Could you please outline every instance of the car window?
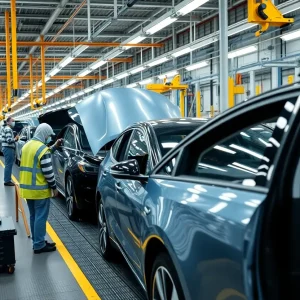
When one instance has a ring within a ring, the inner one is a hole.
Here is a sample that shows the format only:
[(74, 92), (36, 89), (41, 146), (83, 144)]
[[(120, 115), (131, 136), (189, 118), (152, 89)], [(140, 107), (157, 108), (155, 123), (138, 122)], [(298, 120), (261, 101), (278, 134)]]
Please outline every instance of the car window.
[(31, 127), (30, 130), (30, 138), (29, 136), (30, 139), (33, 138), (34, 134), (36, 130), (36, 128), (35, 127)]
[(114, 158), (115, 159), (116, 159), (118, 150), (122, 141), (123, 137), (123, 135), (117, 139), (114, 143), (112, 147), (112, 155)]
[(72, 149), (76, 149), (76, 145), (74, 132), (73, 129), (70, 128), (66, 133), (64, 137), (64, 147)]
[(79, 129), (79, 137), (81, 146), (83, 150), (87, 151), (91, 151), (90, 145), (88, 141), (87, 137), (83, 129)]
[(264, 157), (264, 153), (269, 144), (269, 138), (271, 138), (273, 132), (272, 128), (262, 124), (257, 124), (241, 131), (239, 131), (215, 144), (199, 154), (196, 165), (191, 168), (186, 170), (184, 175), (188, 175), (205, 178), (222, 180), (234, 182), (241, 182), (246, 179), (255, 179), (258, 169)]
[(171, 176), (175, 166), (178, 160), (179, 154), (176, 154), (176, 155), (167, 161), (157, 172), (157, 174), (163, 175), (167, 175)]
[(148, 174), (148, 173), (150, 169), (149, 162), (150, 162), (149, 157), (149, 150), (145, 139), (145, 135), (139, 130), (135, 130), (132, 135), (129, 145), (126, 157), (125, 161), (126, 160), (134, 159), (138, 160), (141, 170), (141, 174)]
[(27, 128), (23, 128), (20, 133), (19, 136), (20, 134), (20, 139), (25, 137), (27, 140), (26, 129)]
[(116, 150), (116, 155), (115, 157), (116, 161), (122, 161), (126, 160), (125, 156), (127, 148), (128, 148), (128, 144), (132, 133), (132, 130), (125, 132), (122, 136), (120, 140), (120, 144), (118, 148)]

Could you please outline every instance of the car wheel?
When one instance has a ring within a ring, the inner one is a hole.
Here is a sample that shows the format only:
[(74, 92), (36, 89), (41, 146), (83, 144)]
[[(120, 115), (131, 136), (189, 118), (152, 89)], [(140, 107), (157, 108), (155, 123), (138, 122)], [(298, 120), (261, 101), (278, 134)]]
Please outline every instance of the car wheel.
[(75, 199), (75, 194), (72, 179), (70, 175), (67, 177), (66, 184), (66, 190), (65, 188), (66, 194), (66, 200), (67, 210), (68, 216), (70, 220), (76, 220), (78, 216), (78, 211)]
[(102, 255), (105, 259), (107, 259), (111, 258), (112, 251), (112, 247), (110, 243), (109, 235), (107, 227), (106, 219), (105, 215), (104, 208), (102, 201), (99, 201), (98, 210), (98, 218), (99, 238), (99, 245), (100, 251)]
[(160, 253), (157, 257), (154, 262), (151, 275), (151, 280), (150, 284), (149, 297), (150, 300), (185, 300), (182, 290), (175, 268), (169, 256), (165, 253)]

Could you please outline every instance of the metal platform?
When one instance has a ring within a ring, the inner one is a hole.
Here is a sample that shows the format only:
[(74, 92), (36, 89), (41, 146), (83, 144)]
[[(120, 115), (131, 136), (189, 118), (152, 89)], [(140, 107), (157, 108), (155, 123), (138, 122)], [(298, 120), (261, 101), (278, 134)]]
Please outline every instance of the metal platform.
[[(70, 221), (67, 216), (65, 201), (61, 196), (53, 200), (50, 211), (49, 222), (69, 252), (102, 300), (115, 300), (120, 299), (124, 300), (128, 299), (133, 300), (145, 300), (146, 298), (144, 291), (135, 278), (125, 261), (121, 255), (117, 255), (112, 262), (108, 262), (103, 259), (98, 248), (98, 232), (97, 225), (91, 223), (88, 216), (77, 222)], [(13, 172), (17, 180), (19, 177), (19, 171), (17, 166), (14, 166)], [(1, 286), (0, 300), (17, 299), (19, 298), (2, 298), (2, 283), (0, 278), (0, 288)], [(86, 299), (80, 298), (72, 297), (72, 299)], [(52, 299), (66, 299), (64, 298), (54, 298)]]

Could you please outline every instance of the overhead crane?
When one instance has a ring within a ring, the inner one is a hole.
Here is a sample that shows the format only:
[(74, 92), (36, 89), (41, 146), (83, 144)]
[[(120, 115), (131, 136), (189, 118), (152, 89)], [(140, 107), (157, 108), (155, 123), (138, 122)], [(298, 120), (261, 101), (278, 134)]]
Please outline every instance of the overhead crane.
[(181, 79), (180, 74), (176, 75), (175, 76), (171, 82), (168, 82), (166, 77), (163, 79), (163, 83), (159, 83), (151, 84), (146, 85), (146, 89), (159, 93), (165, 93), (170, 91), (171, 90), (179, 90), (180, 92), (180, 107), (181, 115), (184, 116), (185, 114), (185, 105), (184, 101), (188, 87), (189, 86), (185, 84), (181, 84), (180, 79)]
[(248, 0), (248, 23), (254, 23), (260, 25), (260, 29), (254, 34), (258, 37), (269, 29), (270, 26), (277, 27), (281, 27), (286, 26), (294, 22), (294, 18), (285, 18), (279, 10), (271, 0)]

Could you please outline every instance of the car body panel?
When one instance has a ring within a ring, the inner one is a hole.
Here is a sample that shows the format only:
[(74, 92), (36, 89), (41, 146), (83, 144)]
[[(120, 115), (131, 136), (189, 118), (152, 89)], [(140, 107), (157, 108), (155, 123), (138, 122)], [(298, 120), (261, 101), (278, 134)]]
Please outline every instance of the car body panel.
[(107, 143), (115, 139), (123, 131), (129, 126), (135, 123), (143, 121), (161, 119), (180, 117), (180, 112), (178, 107), (170, 102), (170, 100), (164, 96), (157, 93), (141, 89), (117, 88), (112, 88), (95, 93), (76, 105), (76, 108), (79, 114), (93, 152), (95, 154)]

